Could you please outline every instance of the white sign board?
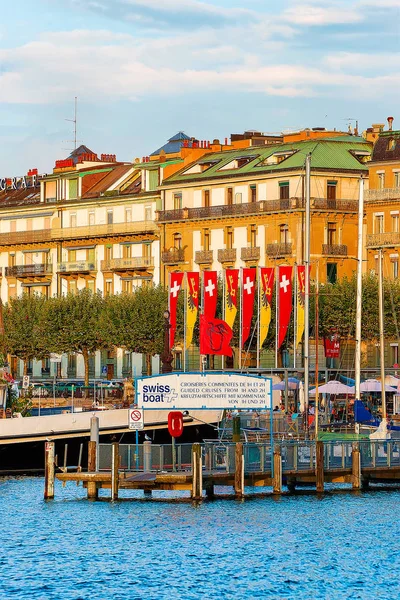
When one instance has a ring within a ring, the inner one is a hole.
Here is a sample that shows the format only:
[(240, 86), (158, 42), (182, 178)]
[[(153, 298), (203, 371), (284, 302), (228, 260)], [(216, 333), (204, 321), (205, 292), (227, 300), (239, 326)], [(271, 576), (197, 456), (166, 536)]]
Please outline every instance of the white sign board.
[(50, 362), (53, 363), (61, 363), (62, 361), (62, 354), (50, 353)]
[(186, 373), (154, 376), (136, 379), (136, 401), (139, 408), (163, 409), (167, 410), (198, 409), (215, 409), (219, 410), (228, 409), (272, 409), (272, 379), (264, 377), (249, 375), (218, 373)]
[(143, 430), (144, 426), (143, 411), (139, 409), (130, 409), (129, 412), (129, 429), (132, 430)]

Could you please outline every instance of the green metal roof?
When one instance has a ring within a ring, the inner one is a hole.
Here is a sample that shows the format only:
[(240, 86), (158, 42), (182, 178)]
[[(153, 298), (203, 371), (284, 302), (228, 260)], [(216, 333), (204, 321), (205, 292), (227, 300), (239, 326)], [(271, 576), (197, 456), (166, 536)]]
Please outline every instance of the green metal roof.
[[(363, 152), (367, 151), (372, 152), (372, 143), (366, 141), (362, 138), (351, 136), (342, 136), (337, 138), (313, 140), (282, 144), (276, 144), (265, 146), (258, 146), (208, 154), (165, 180), (162, 185), (170, 185), (183, 182), (202, 181), (230, 176), (259, 175), (263, 173), (272, 173), (276, 171), (304, 169), (306, 155), (311, 152), (311, 169), (325, 169), (335, 171), (368, 171), (368, 166), (360, 162), (353, 153), (359, 151)], [(266, 159), (277, 153), (281, 154), (287, 151), (292, 151), (292, 154), (277, 164), (265, 164)], [(249, 161), (240, 168), (226, 169), (221, 169), (235, 159), (249, 157)], [(210, 164), (202, 173), (185, 173), (196, 164)]]

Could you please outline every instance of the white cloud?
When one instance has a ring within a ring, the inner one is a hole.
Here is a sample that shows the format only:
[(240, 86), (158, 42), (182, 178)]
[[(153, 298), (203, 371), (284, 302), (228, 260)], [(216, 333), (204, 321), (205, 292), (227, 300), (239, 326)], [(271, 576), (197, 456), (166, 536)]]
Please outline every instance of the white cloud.
[[(203, 52), (199, 52), (199, 39), (195, 38), (184, 45), (181, 37), (152, 40), (137, 40), (130, 35), (109, 34), (103, 37), (103, 32), (72, 31), (59, 34), (42, 34), (39, 40), (14, 49), (0, 50), (0, 61), (3, 65), (3, 71), (0, 75), (0, 103), (52, 103), (67, 99), (79, 91), (79, 96), (95, 103), (107, 99), (134, 99), (152, 96), (183, 94), (189, 91), (216, 92), (256, 92), (271, 95), (292, 97), (317, 95), (323, 93), (354, 95), (379, 93), (381, 84), (390, 85), (392, 90), (399, 88), (398, 69), (392, 69), (393, 73), (385, 74), (379, 67), (380, 59), (376, 57), (345, 53), (329, 56), (319, 64), (310, 66), (277, 61), (278, 52), (262, 58), (257, 52), (240, 53), (240, 44), (218, 45), (213, 34), (200, 38), (203, 45)], [(354, 74), (354, 67), (364, 62), (378, 67), (367, 77), (360, 68)]]
[(400, 72), (400, 53), (392, 53), (366, 54), (345, 52), (338, 53), (326, 56), (324, 60), (328, 66), (336, 70), (342, 70), (362, 72), (377, 71), (383, 73), (396, 71)]
[(321, 3), (325, 5), (320, 6), (309, 3), (297, 5), (290, 7), (283, 13), (282, 18), (293, 24), (309, 26), (321, 26), (335, 24), (355, 23), (364, 20), (361, 11), (350, 8), (345, 8), (329, 3), (330, 5), (326, 6), (326, 3)]

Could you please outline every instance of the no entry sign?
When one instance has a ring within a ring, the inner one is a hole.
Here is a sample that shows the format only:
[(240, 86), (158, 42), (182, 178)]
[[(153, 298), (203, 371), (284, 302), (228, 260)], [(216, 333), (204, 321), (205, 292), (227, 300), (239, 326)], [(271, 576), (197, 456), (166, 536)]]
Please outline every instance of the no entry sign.
[(129, 412), (129, 429), (132, 430), (143, 430), (144, 426), (143, 411), (139, 409), (130, 409)]

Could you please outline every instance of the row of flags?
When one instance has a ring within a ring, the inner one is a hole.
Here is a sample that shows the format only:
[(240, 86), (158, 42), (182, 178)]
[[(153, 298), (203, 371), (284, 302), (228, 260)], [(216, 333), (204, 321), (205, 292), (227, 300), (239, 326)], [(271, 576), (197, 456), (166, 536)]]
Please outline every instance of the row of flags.
[(218, 276), (216, 271), (192, 272), (178, 272), (170, 273), (169, 290), (170, 334), (170, 348), (174, 346), (177, 323), (177, 306), (180, 293), (183, 287), (186, 293), (185, 304), (185, 350), (192, 344), (194, 330), (200, 309), (200, 354), (213, 354), (232, 355), (230, 344), (234, 324), (239, 311), (240, 321), (240, 348), (243, 350), (252, 333), (252, 321), (256, 306), (258, 322), (256, 327), (258, 348), (261, 348), (267, 337), (272, 316), (272, 301), (274, 285), (276, 286), (277, 307), (277, 348), (280, 348), (286, 336), (292, 312), (293, 276), (295, 272), (296, 306), (296, 347), (300, 342), (304, 332), (305, 276), (305, 265), (299, 265), (294, 268), (290, 266), (226, 269), (223, 274), (223, 320), (216, 318), (218, 298)]

